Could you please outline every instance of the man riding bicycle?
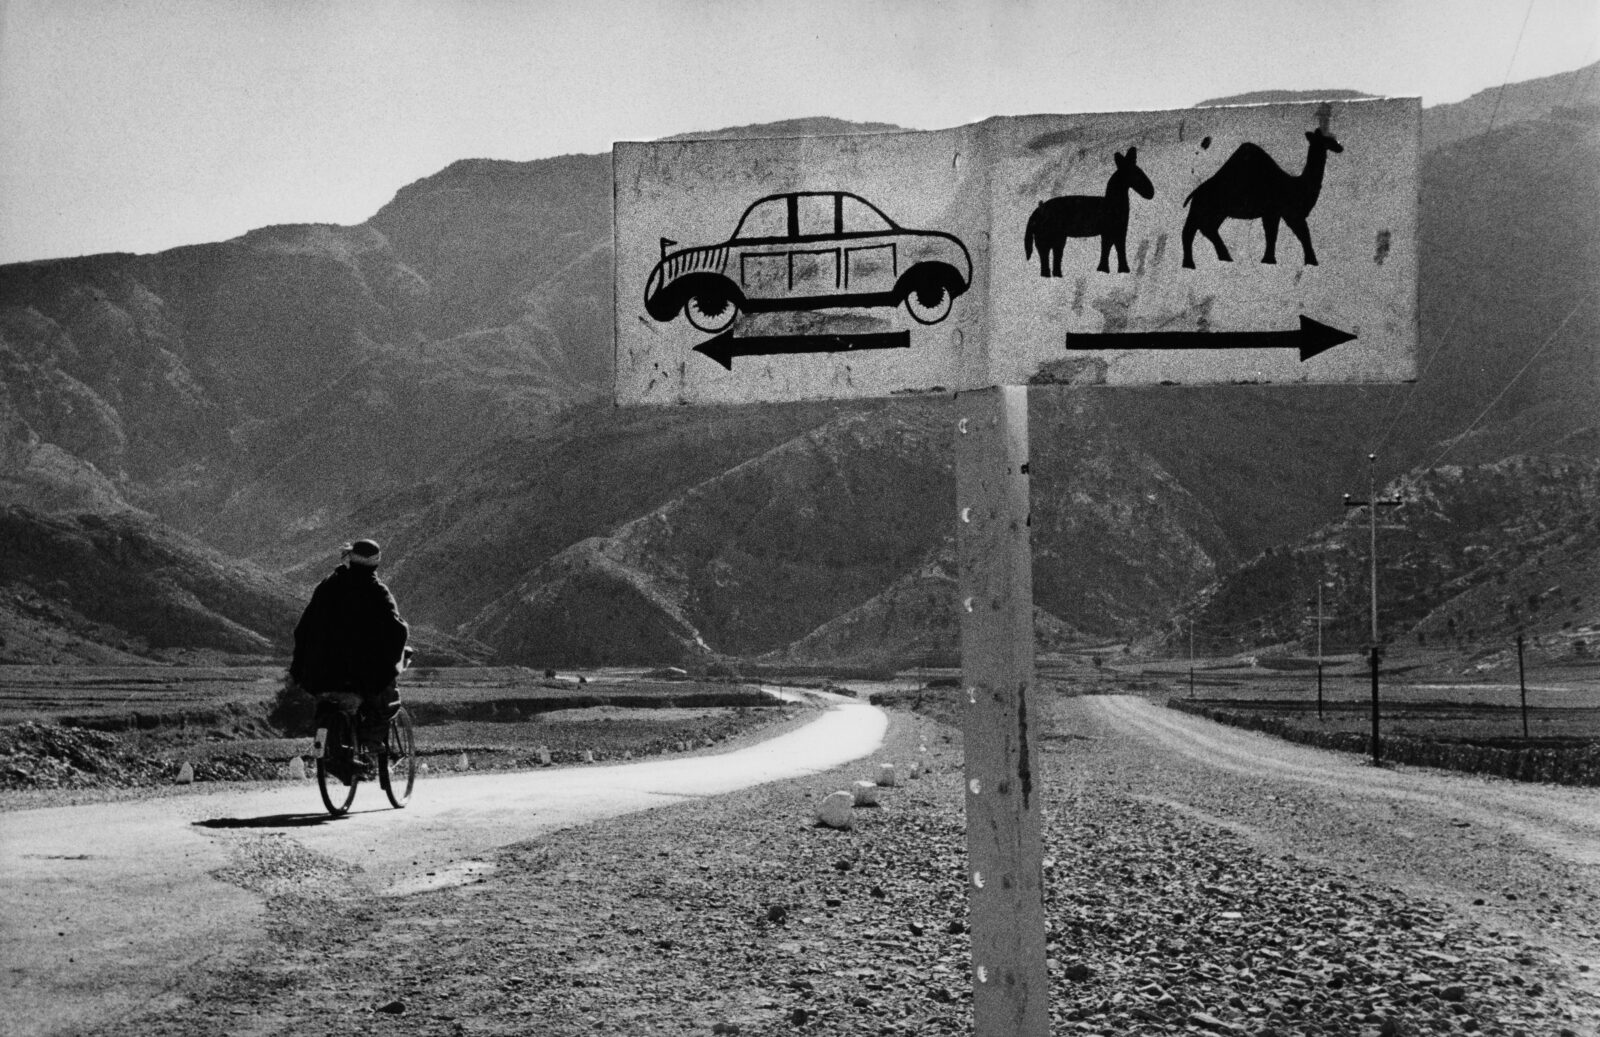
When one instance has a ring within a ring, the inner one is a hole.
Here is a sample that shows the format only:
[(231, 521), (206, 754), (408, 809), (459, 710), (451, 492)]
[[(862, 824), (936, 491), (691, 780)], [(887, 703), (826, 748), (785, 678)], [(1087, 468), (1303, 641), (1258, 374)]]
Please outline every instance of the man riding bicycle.
[[(340, 566), (318, 584), (295, 629), (295, 648), (289, 678), (320, 700), (318, 709), (333, 708), (357, 719), (360, 745), (380, 744), (400, 701), (395, 682), (403, 663), (409, 629), (400, 616), (393, 595), (375, 573), (382, 557), (379, 545), (368, 538), (342, 545)], [(355, 777), (371, 779), (373, 762), (363, 751), (354, 759)], [(331, 769), (348, 785), (351, 774), (343, 773), (345, 761), (335, 759)]]

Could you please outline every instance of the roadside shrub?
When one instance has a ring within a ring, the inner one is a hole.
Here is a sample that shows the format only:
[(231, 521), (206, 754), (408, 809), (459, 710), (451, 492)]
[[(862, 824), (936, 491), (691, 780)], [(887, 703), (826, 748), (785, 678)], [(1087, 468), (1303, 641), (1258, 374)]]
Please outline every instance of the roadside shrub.
[(706, 679), (738, 680), (741, 676), (739, 668), (733, 661), (720, 659), (712, 659), (691, 670), (694, 675)]

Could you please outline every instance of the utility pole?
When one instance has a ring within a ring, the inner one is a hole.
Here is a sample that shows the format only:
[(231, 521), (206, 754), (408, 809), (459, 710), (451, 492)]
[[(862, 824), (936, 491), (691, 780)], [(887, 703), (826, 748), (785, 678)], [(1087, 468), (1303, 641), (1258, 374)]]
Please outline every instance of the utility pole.
[(1324, 719), (1323, 655), (1323, 581), (1319, 573), (1317, 588), (1316, 605), (1317, 611), (1316, 628), (1317, 713), (1320, 720)]
[(1189, 696), (1192, 700), (1195, 695), (1195, 618), (1191, 613), (1189, 625)]
[(1517, 637), (1518, 668), (1521, 703), (1521, 711), (1524, 740), (1528, 739), (1529, 735), (1527, 704), (1527, 695), (1524, 662), (1524, 634), (1519, 630)]
[(1345, 508), (1367, 507), (1369, 512), (1369, 538), (1371, 626), (1370, 634), (1371, 720), (1371, 754), (1374, 765), (1381, 763), (1379, 695), (1379, 676), (1380, 642), (1378, 616), (1377, 553), (1377, 511), (1379, 507), (1399, 507), (1402, 502), (1397, 499), (1377, 499), (1375, 484), (1375, 469), (1376, 453), (1368, 454), (1369, 468), (1369, 492), (1366, 500), (1354, 500), (1349, 493), (1344, 495)]

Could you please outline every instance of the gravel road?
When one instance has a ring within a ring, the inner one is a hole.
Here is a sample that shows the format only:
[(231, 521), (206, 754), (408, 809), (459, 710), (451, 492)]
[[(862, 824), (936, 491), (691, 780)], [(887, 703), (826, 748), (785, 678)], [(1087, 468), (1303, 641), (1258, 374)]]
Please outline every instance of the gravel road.
[(406, 811), (393, 811), (378, 788), (364, 785), (349, 816), (329, 819), (311, 782), (214, 783), (200, 794), (0, 812), (0, 883), (6, 906), (0, 917), (0, 1014), (16, 1037), (96, 1027), (137, 1007), (184, 1002), (172, 988), (202, 982), (218, 963), (259, 950), (262, 923), (271, 919), (261, 900), (287, 892), (324, 898), (350, 884), (393, 898), (466, 881), (493, 868), (482, 856), (510, 842), (635, 811), (817, 771), (872, 752), (888, 724), (881, 710), (843, 697), (817, 694), (818, 704), (760, 732), (748, 731), (711, 751), (679, 753), (631, 764), (539, 769), (514, 774), (473, 772), (424, 778)]
[[(548, 834), (493, 854), (493, 868), (459, 886), (408, 895), (378, 895), (363, 873), (298, 846), (290, 833), (241, 833), (236, 881), (264, 896), (271, 941), (250, 960), (195, 976), (176, 992), (183, 1005), (121, 1019), (97, 1032), (140, 1035), (265, 1034), (824, 1034), (829, 1035), (970, 1033), (960, 734), (925, 717), (897, 711), (881, 753), (837, 770)], [(1599, 1032), (1600, 896), (1596, 794), (1409, 768), (1375, 769), (1362, 760), (1236, 731), (1133, 696), (1042, 696), (1053, 721), (1043, 741), (1047, 899), (1054, 1033), (1073, 1035), (1238, 1034), (1242, 1036), (1480, 1034), (1589, 1037)], [(879, 760), (929, 762), (932, 773), (883, 792), (883, 808), (857, 810), (853, 831), (817, 828), (810, 819), (821, 796), (874, 773)]]
[(1426, 904), (1437, 924), (1465, 934), (1502, 959), (1486, 968), (1516, 965), (1538, 946), (1556, 975), (1542, 984), (1567, 996), (1574, 1019), (1533, 1020), (1522, 1027), (1529, 1034), (1594, 1033), (1600, 1005), (1600, 790), (1527, 784), (1427, 768), (1374, 766), (1364, 757), (1299, 746), (1192, 717), (1136, 696), (1098, 696), (1074, 700), (1062, 713), (1059, 731), (1086, 751), (1061, 751), (1072, 789), (1111, 788), (1126, 796), (1226, 834), (1266, 858), (1292, 868), (1336, 871), (1352, 891)]

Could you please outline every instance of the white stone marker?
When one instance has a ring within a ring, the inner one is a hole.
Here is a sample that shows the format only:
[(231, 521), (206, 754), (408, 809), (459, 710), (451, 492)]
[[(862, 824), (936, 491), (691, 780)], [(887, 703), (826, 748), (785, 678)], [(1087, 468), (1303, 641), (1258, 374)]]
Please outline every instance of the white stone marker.
[(876, 784), (883, 787), (894, 787), (897, 783), (897, 777), (895, 765), (891, 763), (884, 763), (879, 766)]
[(295, 756), (289, 761), (288, 768), (288, 780), (304, 780), (307, 776), (304, 760), (300, 756)]
[(855, 806), (874, 806), (879, 805), (879, 787), (875, 782), (864, 780), (859, 780), (853, 783), (853, 802)]
[(837, 791), (824, 798), (817, 812), (818, 819), (822, 824), (839, 829), (847, 829), (852, 827), (851, 811), (853, 806), (853, 795), (846, 791)]
[(194, 769), (191, 763), (185, 762), (181, 766), (176, 778), (176, 783), (181, 784), (191, 784), (195, 781)]

